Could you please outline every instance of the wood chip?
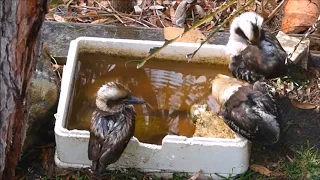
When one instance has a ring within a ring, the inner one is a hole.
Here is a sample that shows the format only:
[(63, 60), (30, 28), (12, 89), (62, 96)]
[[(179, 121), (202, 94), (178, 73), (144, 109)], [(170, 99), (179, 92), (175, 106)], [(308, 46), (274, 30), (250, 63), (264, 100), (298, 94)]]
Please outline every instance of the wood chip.
[(255, 164), (251, 164), (253, 165), (250, 165), (250, 169), (254, 172), (256, 172), (263, 175), (268, 176), (270, 176), (271, 172), (269, 169), (263, 166)]
[(316, 105), (309, 103), (303, 103), (298, 101), (294, 99), (291, 99), (291, 101), (292, 105), (298, 108), (303, 109), (313, 109), (317, 107)]
[(202, 170), (199, 171), (193, 175), (193, 176), (188, 179), (189, 180), (197, 180), (200, 176), (202, 172)]
[(103, 18), (105, 19), (99, 19), (91, 22), (91, 24), (101, 24), (109, 20), (108, 18)]
[(66, 20), (61, 16), (54, 14), (53, 17), (57, 22), (66, 22)]

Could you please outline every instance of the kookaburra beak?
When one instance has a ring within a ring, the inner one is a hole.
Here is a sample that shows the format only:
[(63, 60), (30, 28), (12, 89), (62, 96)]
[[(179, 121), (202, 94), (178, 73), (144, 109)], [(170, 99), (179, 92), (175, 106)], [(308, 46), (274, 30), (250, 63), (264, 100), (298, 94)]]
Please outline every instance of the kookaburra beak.
[(127, 102), (125, 103), (132, 104), (142, 104), (146, 103), (143, 99), (132, 96), (131, 96), (125, 100)]

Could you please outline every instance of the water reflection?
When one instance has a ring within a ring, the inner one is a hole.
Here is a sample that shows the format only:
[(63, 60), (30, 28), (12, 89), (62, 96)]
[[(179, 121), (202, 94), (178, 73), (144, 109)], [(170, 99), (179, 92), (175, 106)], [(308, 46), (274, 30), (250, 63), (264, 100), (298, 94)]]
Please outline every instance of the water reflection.
[[(226, 67), (214, 67), (213, 65), (203, 64), (178, 63), (171, 61), (149, 61), (144, 68), (136, 69), (134, 64), (129, 64), (126, 68), (124, 65), (125, 59), (105, 56), (101, 55), (83, 54), (79, 54), (79, 60), (81, 63), (75, 87), (76, 87), (71, 114), (68, 124), (68, 129), (89, 129), (90, 123), (91, 115), (95, 107), (95, 94), (100, 86), (108, 81), (117, 80), (127, 86), (135, 96), (140, 97), (147, 101), (150, 105), (134, 106), (137, 114), (135, 135), (140, 141), (148, 143), (160, 144), (163, 137), (168, 134), (176, 134), (191, 137), (195, 131), (195, 127), (192, 122), (189, 113), (190, 106), (196, 102), (203, 100), (207, 100), (210, 90), (209, 88), (212, 77), (219, 73), (229, 74)], [(94, 63), (89, 59), (95, 59)]]

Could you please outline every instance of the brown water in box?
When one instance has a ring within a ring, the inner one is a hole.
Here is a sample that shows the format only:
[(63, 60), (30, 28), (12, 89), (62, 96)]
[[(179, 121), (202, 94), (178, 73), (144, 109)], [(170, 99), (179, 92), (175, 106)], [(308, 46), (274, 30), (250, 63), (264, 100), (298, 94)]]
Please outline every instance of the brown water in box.
[(67, 127), (69, 129), (73, 129), (88, 130), (90, 126), (90, 121), (92, 113), (95, 107), (95, 95), (98, 89), (106, 82), (117, 79), (131, 90), (134, 96), (142, 98), (148, 102), (151, 106), (145, 105), (135, 105), (136, 115), (137, 113), (135, 135), (141, 142), (156, 144), (160, 144), (164, 136), (171, 133), (190, 137), (194, 134), (195, 126), (192, 121), (189, 113), (191, 105), (201, 100), (207, 100), (210, 92), (210, 83), (212, 79), (216, 74), (220, 73), (229, 75), (227, 68), (223, 66), (212, 65), (208, 64), (200, 64), (161, 60), (151, 60), (146, 63), (144, 67), (140, 69), (136, 69), (136, 63), (128, 63), (126, 68), (124, 64), (128, 59), (96, 54), (79, 54), (78, 60), (81, 62), (80, 69), (76, 82), (71, 114)]

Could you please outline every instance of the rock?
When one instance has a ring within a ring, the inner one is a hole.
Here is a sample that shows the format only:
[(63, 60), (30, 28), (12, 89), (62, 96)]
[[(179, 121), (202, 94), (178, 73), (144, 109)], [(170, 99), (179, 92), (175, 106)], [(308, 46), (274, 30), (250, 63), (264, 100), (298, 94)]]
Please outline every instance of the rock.
[[(311, 40), (307, 39), (303, 41), (302, 41), (295, 51), (290, 59), (296, 64), (300, 63), (303, 68), (307, 69), (309, 52), (310, 41)], [(299, 42), (301, 38), (293, 37), (290, 36), (286, 34), (281, 31), (280, 30), (276, 37), (279, 41), (282, 46), (287, 53), (289, 54), (293, 52), (294, 48)]]
[(282, 20), (281, 29), (283, 32), (288, 33), (298, 33), (303, 31), (309, 28), (316, 21), (320, 14), (320, 11), (318, 7), (320, 6), (320, 1), (318, 0), (289, 0), (285, 6), (284, 9), (284, 15)]
[[(27, 135), (24, 144), (24, 150), (30, 149), (33, 146), (45, 141), (44, 139), (48, 133), (49, 131), (53, 131), (54, 121), (54, 112), (56, 108), (58, 100), (58, 94), (57, 77), (51, 66), (50, 57), (43, 52), (41, 56), (38, 60), (35, 71), (31, 80), (29, 88), (28, 97), (30, 105), (28, 125)], [(44, 132), (46, 134), (40, 134)]]

